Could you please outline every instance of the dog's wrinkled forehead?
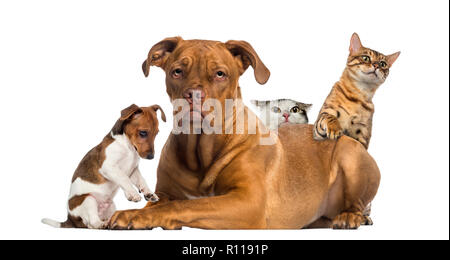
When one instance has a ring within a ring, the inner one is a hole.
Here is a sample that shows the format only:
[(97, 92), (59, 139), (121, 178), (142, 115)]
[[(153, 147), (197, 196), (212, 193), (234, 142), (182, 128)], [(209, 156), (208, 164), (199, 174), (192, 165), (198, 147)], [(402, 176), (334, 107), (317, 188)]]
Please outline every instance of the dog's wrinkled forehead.
[[(151, 66), (156, 66), (161, 68), (170, 73), (174, 65), (181, 65), (186, 66), (190, 64), (193, 67), (199, 67), (199, 72), (203, 66), (218, 66), (222, 65), (230, 70), (228, 75), (226, 71), (219, 70), (220, 73), (224, 72), (226, 76), (230, 76), (236, 78), (243, 74), (249, 66), (253, 67), (255, 79), (260, 84), (265, 84), (270, 76), (270, 72), (260, 59), (258, 55), (251, 45), (245, 41), (230, 40), (224, 43), (216, 41), (202, 40), (184, 40), (180, 37), (169, 37), (153, 45), (142, 65), (142, 69), (145, 76), (149, 76)], [(174, 72), (177, 77), (181, 77), (184, 71), (178, 69)]]
[(169, 58), (166, 64), (165, 69), (171, 69), (171, 66), (176, 65), (183, 65), (188, 67), (197, 66), (217, 67), (223, 65), (231, 67), (231, 66), (235, 65), (234, 58), (226, 47), (224, 43), (219, 42), (215, 41), (197, 40), (188, 40), (182, 42), (173, 52)]

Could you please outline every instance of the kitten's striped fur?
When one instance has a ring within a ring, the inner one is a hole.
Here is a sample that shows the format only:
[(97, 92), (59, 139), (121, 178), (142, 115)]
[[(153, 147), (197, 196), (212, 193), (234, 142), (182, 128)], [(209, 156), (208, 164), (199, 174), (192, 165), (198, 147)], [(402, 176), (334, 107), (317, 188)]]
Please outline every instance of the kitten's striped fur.
[(336, 139), (342, 135), (346, 135), (355, 139), (364, 145), (367, 150), (371, 138), (372, 124), (372, 120), (374, 112), (374, 105), (372, 102), (372, 98), (376, 90), (385, 80), (389, 73), (389, 69), (401, 53), (399, 52), (386, 56), (376, 51), (363, 47), (357, 34), (354, 33), (351, 40), (350, 49), (350, 54), (347, 61), (347, 65), (340, 80), (335, 84), (325, 102), (320, 112), (314, 127), (314, 136), (315, 140)]

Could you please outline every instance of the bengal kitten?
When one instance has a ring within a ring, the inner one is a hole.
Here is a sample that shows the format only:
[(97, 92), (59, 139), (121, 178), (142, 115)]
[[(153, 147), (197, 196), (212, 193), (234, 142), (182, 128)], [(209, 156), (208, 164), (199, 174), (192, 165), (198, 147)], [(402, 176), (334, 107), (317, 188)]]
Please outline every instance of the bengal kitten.
[(378, 52), (362, 46), (359, 36), (355, 32), (352, 36), (350, 44), (350, 53), (347, 61), (347, 65), (340, 80), (335, 84), (320, 111), (319, 116), (314, 126), (314, 139), (318, 140), (331, 139), (337, 139), (344, 134), (351, 137), (362, 143), (367, 150), (368, 148), (371, 136), (372, 126), (372, 120), (374, 112), (374, 104), (371, 102), (375, 92), (378, 88), (386, 79), (389, 73), (390, 68), (399, 56), (400, 52), (395, 53), (387, 56)]

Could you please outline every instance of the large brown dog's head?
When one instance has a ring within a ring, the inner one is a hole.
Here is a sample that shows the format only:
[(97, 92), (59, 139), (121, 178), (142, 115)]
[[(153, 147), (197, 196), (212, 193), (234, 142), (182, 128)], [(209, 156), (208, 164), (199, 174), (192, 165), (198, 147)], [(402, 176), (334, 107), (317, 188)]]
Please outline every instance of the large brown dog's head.
[(270, 76), (270, 72), (259, 58), (256, 52), (249, 43), (242, 41), (229, 41), (225, 43), (215, 41), (197, 40), (184, 40), (180, 37), (174, 37), (172, 38), (167, 38), (156, 44), (152, 47), (148, 54), (148, 58), (143, 63), (142, 67), (145, 77), (149, 75), (150, 66), (157, 66), (162, 68), (166, 73), (166, 78), (167, 92), (171, 100), (180, 99), (185, 99), (192, 102), (193, 93), (201, 93), (201, 99), (203, 100), (211, 98), (219, 100), (232, 99), (238, 98), (238, 79), (246, 70), (249, 66), (253, 67), (256, 81), (261, 84), (265, 84)]

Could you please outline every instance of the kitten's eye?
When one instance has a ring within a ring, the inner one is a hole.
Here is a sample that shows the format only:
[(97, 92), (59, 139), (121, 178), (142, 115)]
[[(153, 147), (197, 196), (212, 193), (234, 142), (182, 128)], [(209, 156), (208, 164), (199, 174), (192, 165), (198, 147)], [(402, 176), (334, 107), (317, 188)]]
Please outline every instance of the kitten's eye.
[(291, 108), (290, 112), (293, 113), (297, 113), (301, 111), (299, 107), (297, 106), (293, 106), (295, 107)]
[(364, 55), (364, 56), (361, 57), (364, 62), (370, 62), (371, 60), (369, 56)]
[(146, 138), (148, 136), (148, 132), (146, 131), (139, 131), (139, 136), (143, 138)]
[(172, 76), (173, 78), (177, 78), (177, 79), (182, 77), (183, 71), (179, 68), (176, 69), (172, 71)]
[(226, 74), (222, 71), (217, 71), (215, 75), (215, 79), (221, 81), (225, 79), (226, 78)]
[(380, 61), (379, 63), (381, 68), (386, 68), (387, 67), (387, 63), (383, 61)]
[(281, 113), (281, 109), (278, 107), (274, 106), (273, 108), (272, 106), (272, 112), (277, 113)]

